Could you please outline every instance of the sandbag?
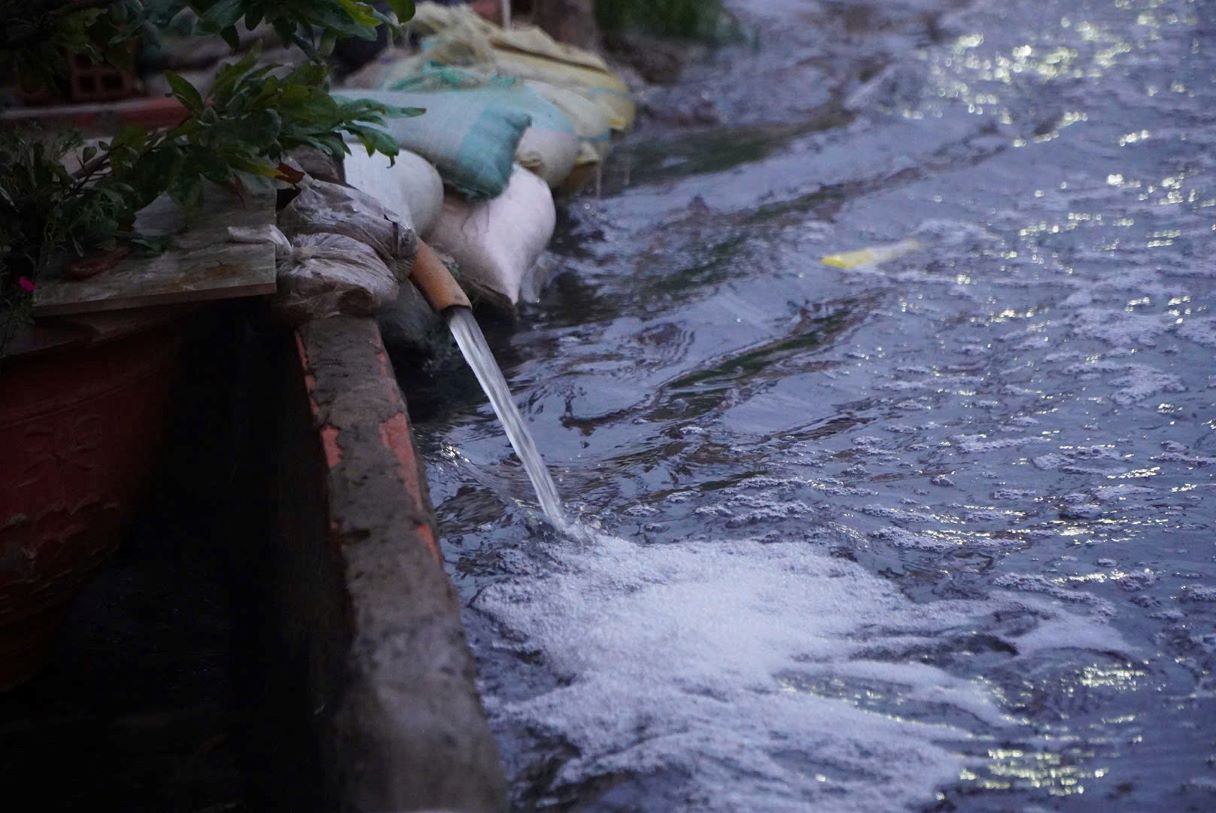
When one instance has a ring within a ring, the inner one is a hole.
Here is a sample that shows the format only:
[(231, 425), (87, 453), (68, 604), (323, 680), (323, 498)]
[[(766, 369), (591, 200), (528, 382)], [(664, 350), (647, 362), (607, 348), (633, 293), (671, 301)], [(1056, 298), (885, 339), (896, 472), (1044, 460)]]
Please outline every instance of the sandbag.
[(502, 193), (510, 177), (515, 154), (524, 132), (531, 124), (531, 116), (519, 110), (472, 103), (460, 93), (411, 93), (396, 91), (349, 89), (334, 91), (334, 95), (349, 99), (367, 99), (385, 104), (425, 108), (426, 112), (418, 117), (389, 119), (384, 128), (401, 146), (425, 158), (435, 166), (446, 184), (472, 199), (492, 198)]
[[(597, 66), (570, 62), (546, 52), (537, 52), (516, 46), (519, 36), (529, 32), (522, 30), (515, 30), (494, 38), (495, 68), (502, 73), (547, 83), (577, 92), (591, 100), (605, 112), (614, 131), (626, 131), (632, 127), (636, 119), (636, 104), (631, 95), (627, 84), (601, 61)], [(533, 29), (538, 39), (542, 37), (559, 48), (570, 49), (553, 41), (538, 29)]]
[(631, 127), (636, 117), (636, 106), (624, 81), (612, 71), (601, 57), (591, 52), (557, 42), (541, 29), (531, 26), (516, 26), (507, 30), (486, 21), (464, 6), (446, 7), (431, 3), (420, 3), (410, 26), (427, 38), (421, 42), (425, 57), (438, 63), (491, 69), (499, 73), (543, 82), (575, 91), (587, 97), (605, 112), (614, 130), (622, 131)]
[(516, 167), (505, 193), (494, 200), (472, 203), (449, 194), (445, 200), (444, 207), (428, 241), (433, 247), (448, 254), (458, 263), (461, 280), (513, 307), (535, 287), (534, 276), (537, 264), (555, 229), (556, 212), (551, 192), (543, 181), (522, 167)]
[(581, 150), (580, 140), (572, 133), (564, 133), (533, 127), (525, 131), (516, 153), (516, 162), (542, 179), (552, 188), (558, 188), (570, 176), (574, 169)]
[(298, 235), (292, 239), (292, 250), (277, 263), (278, 290), (272, 302), (274, 309), (292, 325), (301, 324), (311, 320), (341, 315), (360, 316), (374, 316), (398, 298), (399, 286), (393, 273), (371, 246), (343, 234), (315, 233)]
[(525, 113), (531, 118), (531, 124), (523, 133), (515, 154), (515, 161), (539, 176), (553, 187), (560, 185), (572, 172), (580, 151), (580, 142), (573, 123), (558, 106), (514, 77), (496, 75), (428, 63), (413, 74), (394, 79), (386, 85), (386, 89), (415, 93), (459, 93), (466, 104), (505, 109)]
[(399, 216), (388, 210), (381, 202), (359, 190), (338, 184), (307, 178), (298, 185), (299, 193), (278, 215), (278, 227), (290, 238), (311, 234), (326, 234), (343, 235), (370, 247), (388, 266), (399, 280), (409, 276), (417, 241), (415, 231)]
[(426, 237), (438, 217), (443, 205), (443, 183), (437, 170), (423, 158), (406, 150), (400, 150), (394, 161), (379, 153), (369, 155), (363, 150), (354, 148), (344, 161), (345, 176), (349, 185), (377, 199), (391, 212), (401, 215), (404, 221), (412, 225), (416, 234)]
[(397, 45), (386, 49), (374, 60), (355, 72), (341, 78), (341, 87), (348, 89), (385, 89), (393, 79), (412, 74), (428, 61), (425, 55), (407, 46)]
[(579, 152), (575, 160), (573, 170), (559, 188), (562, 192), (573, 193), (578, 191), (591, 179), (599, 177), (600, 169), (611, 150), (612, 133), (608, 118), (604, 111), (590, 100), (576, 92), (534, 80), (528, 80), (526, 84), (558, 107), (572, 123), (580, 140)]
[(526, 80), (526, 85), (555, 105), (570, 121), (576, 134), (581, 141), (598, 147), (602, 155), (606, 155), (611, 143), (611, 127), (608, 117), (601, 108), (584, 96), (572, 90), (536, 80)]

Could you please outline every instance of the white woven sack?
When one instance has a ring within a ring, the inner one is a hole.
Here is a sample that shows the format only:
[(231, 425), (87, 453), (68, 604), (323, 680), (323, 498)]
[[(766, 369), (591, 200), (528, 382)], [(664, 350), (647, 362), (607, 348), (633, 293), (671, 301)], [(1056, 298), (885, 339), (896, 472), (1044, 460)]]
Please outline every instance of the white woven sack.
[(553, 188), (560, 186), (572, 173), (580, 152), (580, 139), (572, 133), (530, 126), (522, 135), (515, 157), (518, 163), (538, 176)]
[(425, 158), (402, 148), (392, 165), (386, 156), (378, 153), (370, 156), (360, 147), (352, 146), (352, 153), (346, 157), (344, 165), (346, 181), (349, 185), (378, 199), (389, 210), (399, 214), (412, 225), (417, 234), (425, 238), (438, 218), (443, 205), (443, 183), (438, 171)]
[(551, 191), (543, 179), (516, 165), (505, 192), (495, 199), (473, 203), (451, 194), (446, 197), (442, 213), (431, 233), (430, 245), (450, 255), (458, 264), (461, 276), (480, 288), (502, 297), (512, 305), (518, 304), (524, 293), (533, 289), (532, 275), (553, 233), (556, 222), (556, 212)]

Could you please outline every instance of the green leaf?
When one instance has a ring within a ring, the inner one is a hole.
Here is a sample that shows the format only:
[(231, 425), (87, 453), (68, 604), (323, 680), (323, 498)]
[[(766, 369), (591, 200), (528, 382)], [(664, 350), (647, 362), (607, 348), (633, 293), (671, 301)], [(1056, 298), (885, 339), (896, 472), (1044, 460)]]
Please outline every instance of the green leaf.
[(161, 27), (166, 31), (179, 36), (193, 36), (196, 32), (196, 16), (187, 14), (179, 14), (171, 19), (168, 24)]
[(144, 46), (152, 50), (160, 50), (161, 44), (160, 30), (157, 26), (148, 21), (144, 21), (139, 26), (139, 31), (140, 37)]
[(205, 10), (202, 14), (202, 19), (209, 29), (217, 31), (233, 27), (238, 20), (244, 15), (244, 6), (248, 0), (219, 0)]
[(374, 29), (378, 22), (374, 10), (369, 4), (355, 0), (339, 0), (339, 4), (351, 21), (361, 26), (369, 26)]
[(256, 111), (240, 120), (234, 130), (234, 135), (256, 151), (266, 150), (278, 140), (282, 127), (281, 115), (273, 109), (264, 109)]
[(167, 191), (176, 202), (188, 208), (199, 208), (203, 200), (203, 185), (198, 176), (184, 176), (173, 180)]
[(193, 114), (199, 113), (204, 108), (204, 99), (197, 89), (189, 82), (172, 70), (165, 70), (164, 74), (170, 86), (173, 96), (179, 101)]
[(229, 26), (220, 30), (220, 35), (224, 40), (234, 51), (239, 49), (240, 45), (240, 38), (235, 26)]
[(147, 141), (148, 133), (143, 127), (128, 124), (119, 128), (110, 144), (110, 150), (113, 151), (122, 148), (134, 148), (142, 147)]
[(207, 179), (218, 184), (224, 183), (231, 179), (233, 175), (234, 164), (241, 159), (227, 159), (223, 156), (215, 153), (201, 152), (190, 166), (192, 170)]
[(281, 175), (277, 165), (254, 161), (243, 161), (233, 165), (237, 169), (242, 172), (259, 177), (270, 178), (277, 178)]
[(222, 66), (217, 73), (209, 93), (210, 97), (218, 100), (230, 95), (237, 84), (245, 74), (249, 73), (255, 66), (259, 55), (256, 49), (250, 51), (241, 57), (238, 61)]
[(379, 129), (368, 129), (366, 133), (363, 142), (370, 155), (374, 151), (379, 152), (393, 159), (398, 155), (399, 145), (391, 135)]
[(415, 6), (412, 0), (389, 0), (388, 4), (396, 16), (399, 22), (405, 22), (409, 20), (414, 16), (415, 10)]
[(322, 56), (329, 57), (333, 52), (337, 39), (335, 32), (331, 31), (327, 31), (323, 34), (318, 47), (318, 51)]

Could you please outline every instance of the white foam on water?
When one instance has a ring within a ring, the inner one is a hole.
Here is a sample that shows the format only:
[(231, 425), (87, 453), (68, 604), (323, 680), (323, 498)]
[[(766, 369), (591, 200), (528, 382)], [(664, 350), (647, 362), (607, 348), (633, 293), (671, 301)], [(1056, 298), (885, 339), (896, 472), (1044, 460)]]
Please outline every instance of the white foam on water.
[(741, 541), (640, 544), (609, 536), (547, 548), (545, 562), (482, 591), (473, 606), (493, 619), (530, 660), (538, 654), (558, 678), (558, 687), (525, 700), (486, 699), (495, 719), (569, 742), (578, 754), (560, 767), (553, 787), (576, 785), (598, 777), (660, 773), (687, 779), (677, 798), (652, 809), (714, 811), (861, 811), (913, 809), (933, 800), (936, 787), (957, 780), (968, 762), (957, 745), (979, 732), (1017, 723), (1004, 715), (986, 686), (917, 660), (912, 650), (991, 626), (994, 612), (1023, 612), (1028, 618), (1013, 646), (1025, 636), (1030, 649), (1084, 644), (1115, 652), (1123, 644), (1103, 621), (1004, 593), (988, 600), (914, 603), (890, 582), (849, 561), (829, 556), (810, 543)]

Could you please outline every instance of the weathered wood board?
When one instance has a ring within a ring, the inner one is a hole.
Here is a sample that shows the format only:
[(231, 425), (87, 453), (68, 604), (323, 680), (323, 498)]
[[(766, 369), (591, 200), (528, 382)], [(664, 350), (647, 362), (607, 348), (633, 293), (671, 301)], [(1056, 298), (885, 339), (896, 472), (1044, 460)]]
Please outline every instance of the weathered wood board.
[(126, 258), (114, 267), (86, 280), (68, 280), (58, 271), (40, 277), (34, 301), (34, 317), (99, 312), (272, 294), (275, 290), (275, 249), (270, 243), (239, 243), (230, 241), (229, 227), (260, 227), (276, 222), (273, 193), (248, 194), (244, 201), (216, 187), (208, 193), (202, 210), (188, 215), (166, 198), (160, 199), (138, 215), (137, 231), (149, 235), (172, 235), (170, 249), (156, 256)]

